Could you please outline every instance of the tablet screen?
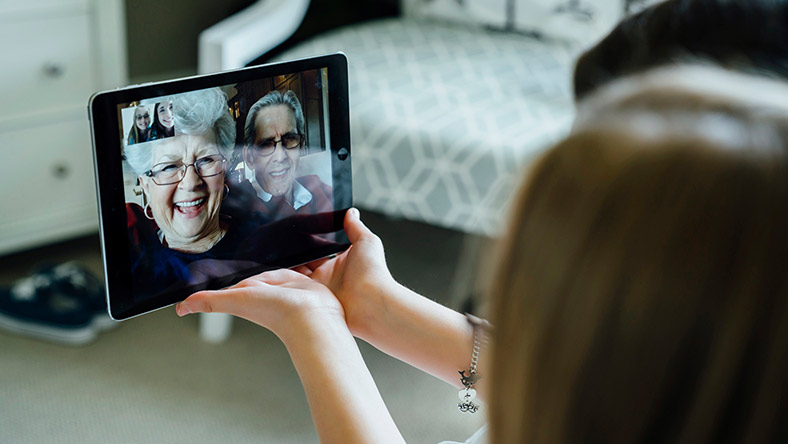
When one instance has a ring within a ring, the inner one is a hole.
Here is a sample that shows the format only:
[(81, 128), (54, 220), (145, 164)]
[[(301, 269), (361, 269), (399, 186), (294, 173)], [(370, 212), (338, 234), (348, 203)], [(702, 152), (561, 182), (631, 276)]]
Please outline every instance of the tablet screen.
[[(275, 65), (274, 69), (242, 70), (241, 80), (224, 74), (108, 93), (98, 108), (94, 99), (92, 108), (96, 156), (110, 311), (114, 319), (122, 319), (178, 302), (197, 289), (220, 288), (267, 269), (289, 267), (342, 251), (349, 246), (341, 228), (344, 211), (351, 205), (346, 104), (344, 108), (335, 104), (348, 94), (332, 94), (332, 86), (342, 89), (331, 77), (330, 62), (322, 66)], [(107, 142), (108, 131), (97, 131), (97, 125), (114, 125), (114, 143)], [(113, 107), (114, 121), (95, 115), (108, 105)], [(122, 184), (110, 200), (103, 194), (114, 185)], [(118, 156), (98, 156), (108, 150), (118, 150)], [(101, 169), (115, 161), (115, 168)], [(332, 113), (339, 113), (340, 126)], [(190, 83), (204, 87), (192, 89)]]

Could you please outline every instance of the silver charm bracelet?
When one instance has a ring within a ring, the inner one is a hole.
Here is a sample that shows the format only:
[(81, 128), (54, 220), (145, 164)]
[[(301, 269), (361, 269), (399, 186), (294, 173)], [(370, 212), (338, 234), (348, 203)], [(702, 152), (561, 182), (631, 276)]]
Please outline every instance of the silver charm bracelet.
[(473, 328), (473, 343), (472, 354), (469, 368), (467, 371), (463, 370), (457, 371), (460, 375), (460, 380), (464, 388), (460, 390), (458, 394), (460, 401), (457, 408), (462, 412), (467, 413), (475, 413), (479, 410), (479, 405), (474, 403), (476, 396), (476, 390), (473, 388), (475, 384), (481, 377), (476, 373), (478, 364), (479, 354), (482, 348), (487, 345), (488, 338), (486, 333), (492, 328), (488, 321), (466, 313), (466, 318)]

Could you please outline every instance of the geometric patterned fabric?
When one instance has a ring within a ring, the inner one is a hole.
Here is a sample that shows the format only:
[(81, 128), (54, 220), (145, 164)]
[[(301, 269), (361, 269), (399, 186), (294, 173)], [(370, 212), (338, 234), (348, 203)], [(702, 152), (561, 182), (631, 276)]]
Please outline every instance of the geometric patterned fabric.
[(312, 39), (278, 56), (281, 60), (342, 51), (348, 56), (354, 205), (389, 215), (486, 236), (495, 236), (502, 233), (507, 217), (509, 204), (524, 176), (526, 167), (537, 155), (567, 134), (574, 116), (574, 106), (570, 86), (572, 69), (579, 49), (557, 42), (545, 42), (523, 35), (421, 20), (397, 18), (370, 22), (338, 29)]

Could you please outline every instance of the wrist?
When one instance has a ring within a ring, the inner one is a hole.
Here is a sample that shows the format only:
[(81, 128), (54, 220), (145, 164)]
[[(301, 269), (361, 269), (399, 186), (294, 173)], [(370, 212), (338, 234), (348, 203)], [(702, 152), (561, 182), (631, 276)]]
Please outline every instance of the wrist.
[(287, 348), (307, 345), (322, 335), (329, 335), (349, 333), (344, 314), (341, 308), (333, 309), (327, 309), (322, 308), (298, 313), (294, 315), (285, 317), (282, 326), (272, 331), (283, 343)]
[(390, 277), (382, 280), (362, 282), (356, 297), (358, 304), (354, 304), (355, 310), (347, 313), (347, 324), (354, 336), (364, 339), (368, 342), (372, 335), (379, 331), (381, 326), (388, 324), (387, 320), (399, 294), (407, 289)]
[(356, 341), (343, 321), (322, 318), (317, 322), (310, 322), (304, 325), (305, 329), (284, 342), (296, 370), (303, 385), (321, 442), (402, 442), (399, 432), (389, 414), (362, 357)]

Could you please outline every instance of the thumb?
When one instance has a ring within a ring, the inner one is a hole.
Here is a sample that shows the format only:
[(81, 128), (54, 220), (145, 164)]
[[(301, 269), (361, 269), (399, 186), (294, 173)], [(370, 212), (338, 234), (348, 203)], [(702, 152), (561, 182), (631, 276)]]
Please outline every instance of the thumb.
[(361, 220), (359, 211), (355, 208), (351, 208), (347, 210), (344, 221), (344, 228), (348, 238), (352, 244), (356, 244), (360, 240), (366, 237), (375, 237), (374, 233), (365, 226)]
[(201, 291), (193, 294), (183, 301), (176, 305), (176, 312), (180, 317), (193, 313), (226, 313), (235, 314), (235, 310), (237, 306), (236, 301), (240, 295), (242, 289), (236, 288), (227, 289), (215, 291)]

